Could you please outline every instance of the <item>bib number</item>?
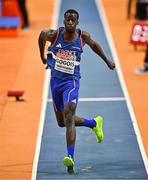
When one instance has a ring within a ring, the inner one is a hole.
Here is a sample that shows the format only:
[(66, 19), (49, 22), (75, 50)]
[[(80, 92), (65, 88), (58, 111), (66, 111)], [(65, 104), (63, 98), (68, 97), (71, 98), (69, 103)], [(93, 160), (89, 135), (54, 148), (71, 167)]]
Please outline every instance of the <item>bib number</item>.
[(62, 72), (70, 74), (74, 74), (75, 65), (75, 61), (73, 60), (69, 60), (57, 59), (55, 63), (55, 69)]

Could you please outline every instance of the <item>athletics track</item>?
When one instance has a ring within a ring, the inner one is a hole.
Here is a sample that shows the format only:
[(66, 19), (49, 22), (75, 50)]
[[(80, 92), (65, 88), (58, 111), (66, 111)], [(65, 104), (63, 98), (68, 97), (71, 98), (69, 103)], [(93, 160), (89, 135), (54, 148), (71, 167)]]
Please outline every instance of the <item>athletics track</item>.
[[(112, 43), (104, 16), (102, 7), (99, 1), (80, 1), (70, 2), (65, 0), (60, 4), (55, 0), (56, 5), (54, 11), (50, 3), (45, 1), (44, 7), (46, 11), (40, 16), (36, 14), (36, 9), (40, 10), (40, 3), (36, 4), (36, 8), (30, 5), (30, 10), (33, 11), (31, 16), (33, 24), (31, 32), (22, 32), (21, 37), (17, 39), (17, 43), (22, 45), (23, 51), (16, 51), (24, 58), (18, 58), (16, 54), (10, 52), (10, 57), (14, 56), (15, 61), (10, 64), (14, 66), (13, 78), (9, 79), (8, 85), (0, 91), (4, 94), (8, 88), (20, 88), (25, 89), (26, 93), (25, 97), (26, 101), (21, 104), (17, 104), (12, 100), (8, 100), (2, 95), (3, 108), (2, 106), (1, 121), (1, 164), (0, 179), (32, 179), (49, 179), (140, 179), (138, 180), (147, 179), (147, 159), (140, 136), (135, 115), (139, 118), (138, 123), (142, 135), (146, 133), (144, 122), (140, 123), (140, 113), (134, 113), (126, 88), (127, 83), (129, 92), (131, 95), (130, 82), (125, 83), (119, 65), (119, 59)], [(63, 16), (63, 12), (67, 9), (72, 7), (77, 9), (80, 14), (80, 27), (91, 33), (92, 37), (101, 44), (103, 48), (110, 58), (113, 58), (117, 66), (116, 72), (110, 71), (88, 47), (85, 48), (81, 66), (82, 74), (80, 97), (77, 113), (82, 116), (91, 117), (97, 114), (102, 114), (105, 120), (104, 126), (105, 136), (104, 143), (98, 144), (88, 128), (77, 128), (77, 137), (75, 157), (77, 175), (68, 176), (62, 163), (62, 159), (66, 154), (64, 130), (57, 127), (50, 99), (50, 92), (48, 95), (48, 78), (49, 72), (46, 72), (44, 87), (43, 98), (41, 99), (44, 75), (44, 71), (39, 61), (37, 45), (37, 37), (40, 30), (47, 27), (48, 19), (47, 21), (48, 7), (50, 7), (50, 12), (57, 14), (54, 16), (50, 15), (51, 27), (54, 28), (62, 24)], [(133, 67), (128, 65), (128, 69), (125, 68), (126, 63), (120, 58), (123, 72), (125, 73), (125, 81), (127, 77), (126, 70), (130, 73), (130, 78), (136, 78), (136, 75), (132, 74), (129, 68), (133, 68), (138, 64), (134, 64)], [(113, 27), (112, 32), (115, 38), (116, 45), (119, 45), (119, 33), (114, 34), (116, 26)], [(104, 0), (104, 2), (108, 14), (111, 8), (111, 4)], [(146, 150), (147, 145), (146, 136), (141, 136)], [(119, 57), (123, 54), (121, 47), (117, 46), (120, 52)], [(117, 7), (120, 9), (120, 3), (116, 2)], [(134, 111), (138, 107), (133, 103)], [(110, 23), (113, 17), (109, 15)], [(5, 39), (6, 46), (9, 39)], [(13, 45), (13, 40), (8, 42)], [(12, 51), (17, 50), (12, 46)], [(3, 52), (2, 57), (7, 57)], [(144, 76), (139, 83), (143, 82)], [(92, 12), (89, 16), (87, 12)], [(30, 81), (25, 80), (30, 77)], [(124, 21), (129, 25), (131, 23)], [(38, 82), (35, 81), (38, 76)], [(131, 100), (135, 99), (131, 96)], [(28, 47), (25, 43), (28, 42)], [(42, 110), (40, 115), (41, 105)], [(8, 59), (8, 66), (10, 62)]]

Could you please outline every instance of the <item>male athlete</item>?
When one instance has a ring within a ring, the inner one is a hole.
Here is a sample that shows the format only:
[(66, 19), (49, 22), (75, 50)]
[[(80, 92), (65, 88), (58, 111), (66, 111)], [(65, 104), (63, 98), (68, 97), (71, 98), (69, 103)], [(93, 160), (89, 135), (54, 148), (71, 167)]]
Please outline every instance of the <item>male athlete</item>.
[[(51, 70), (51, 78), (50, 82), (53, 104), (57, 122), (60, 127), (66, 127), (67, 156), (64, 158), (63, 162), (67, 169), (68, 173), (74, 173), (75, 170), (74, 165), (74, 151), (76, 135), (76, 126), (83, 126), (91, 128), (94, 133), (96, 137), (97, 142), (99, 143), (103, 140), (104, 136), (102, 128), (103, 124), (103, 118), (100, 116), (90, 119), (82, 118), (75, 115), (75, 113), (78, 101), (79, 87), (80, 72), (81, 54), (83, 51), (83, 47), (85, 44), (89, 45), (92, 50), (104, 60), (109, 69), (113, 70), (115, 68), (115, 64), (113, 62), (109, 61), (99, 44), (93, 40), (91, 38), (89, 33), (75, 28), (78, 24), (79, 15), (77, 11), (71, 9), (64, 12), (64, 27), (61, 27), (57, 30), (51, 30), (53, 29), (46, 30), (42, 30), (39, 36), (38, 42), (39, 44), (40, 54), (43, 64), (47, 64), (47, 65)], [(48, 49), (47, 59), (44, 54), (46, 42), (47, 40), (51, 43)]]

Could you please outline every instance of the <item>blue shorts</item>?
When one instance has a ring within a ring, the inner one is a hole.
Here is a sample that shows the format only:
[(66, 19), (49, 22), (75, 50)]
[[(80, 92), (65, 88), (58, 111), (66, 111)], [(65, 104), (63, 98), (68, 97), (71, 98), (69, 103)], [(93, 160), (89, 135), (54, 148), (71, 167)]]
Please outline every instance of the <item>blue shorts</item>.
[(79, 80), (72, 79), (68, 80), (63, 80), (55, 78), (51, 78), (50, 85), (51, 89), (52, 97), (53, 104), (55, 111), (59, 111), (62, 112), (65, 104), (70, 103), (68, 102), (72, 102), (76, 104), (76, 106), (78, 102), (79, 90)]

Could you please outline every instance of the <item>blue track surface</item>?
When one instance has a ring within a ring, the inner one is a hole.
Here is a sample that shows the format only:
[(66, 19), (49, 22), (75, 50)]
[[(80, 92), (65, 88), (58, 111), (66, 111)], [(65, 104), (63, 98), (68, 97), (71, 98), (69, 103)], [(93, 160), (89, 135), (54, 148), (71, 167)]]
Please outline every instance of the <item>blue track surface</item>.
[[(101, 144), (97, 144), (94, 136), (91, 132), (89, 128), (83, 127), (77, 128), (77, 136), (75, 153), (76, 173), (75, 175), (68, 175), (62, 161), (67, 154), (66, 150), (65, 133), (65, 128), (59, 128), (57, 125), (51, 102), (48, 102), (47, 106), (40, 152), (37, 173), (37, 180), (50, 179), (100, 179), (107, 180), (111, 179), (115, 180), (122, 179), (130, 179), (137, 180), (148, 179), (144, 166), (143, 160), (142, 159), (130, 116), (127, 106), (126, 101), (122, 100), (123, 101), (103, 101), (79, 102), (77, 113), (79, 116), (91, 118), (100, 113), (105, 118), (104, 127), (105, 139)], [(80, 93), (80, 98), (117, 97), (124, 97), (116, 71), (110, 71), (102, 61), (86, 46), (82, 58), (81, 71), (82, 75)], [(59, 26), (62, 25), (63, 17), (65, 10), (73, 8), (79, 11), (80, 15), (80, 28), (91, 33), (92, 38), (99, 42), (109, 57), (112, 58), (112, 56), (98, 12), (94, 0), (77, 0), (73, 1), (67, 0), (63, 0), (61, 4), (61, 9), (59, 19)]]

